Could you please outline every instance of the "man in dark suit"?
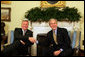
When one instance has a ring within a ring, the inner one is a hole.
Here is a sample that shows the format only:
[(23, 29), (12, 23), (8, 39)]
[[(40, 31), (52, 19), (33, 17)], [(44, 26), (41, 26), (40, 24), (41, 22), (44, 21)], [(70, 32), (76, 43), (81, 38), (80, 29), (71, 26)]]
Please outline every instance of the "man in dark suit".
[(68, 56), (72, 53), (71, 42), (69, 37), (68, 34), (67, 30), (65, 28), (61, 28), (57, 27), (57, 20), (55, 19), (50, 19), (49, 24), (52, 29), (52, 30), (47, 33), (48, 42), (49, 48), (49, 55), (52, 56)]
[(33, 32), (29, 30), (28, 29), (28, 22), (29, 24), (28, 20), (23, 20), (22, 23), (21, 27), (23, 28), (15, 28), (14, 33), (14, 42), (11, 44), (7, 46), (6, 47), (2, 52), (2, 55), (10, 56), (10, 55), (14, 56), (19, 55), (27, 55), (28, 53), (28, 46), (30, 46), (37, 41), (33, 38)]

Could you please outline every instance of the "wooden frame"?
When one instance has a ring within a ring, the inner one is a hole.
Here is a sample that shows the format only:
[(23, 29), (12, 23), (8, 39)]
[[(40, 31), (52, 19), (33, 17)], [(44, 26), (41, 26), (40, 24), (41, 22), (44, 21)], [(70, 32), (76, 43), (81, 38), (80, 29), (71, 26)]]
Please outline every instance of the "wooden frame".
[(1, 4), (11, 4), (11, 1), (1, 1)]
[(11, 21), (11, 8), (1, 8), (1, 21)]
[[(54, 7), (65, 7), (66, 2), (64, 1), (54, 1), (55, 2), (57, 3), (52, 4), (47, 1), (41, 1), (41, 8)], [(50, 1), (51, 3), (52, 2), (54, 2), (52, 1)]]

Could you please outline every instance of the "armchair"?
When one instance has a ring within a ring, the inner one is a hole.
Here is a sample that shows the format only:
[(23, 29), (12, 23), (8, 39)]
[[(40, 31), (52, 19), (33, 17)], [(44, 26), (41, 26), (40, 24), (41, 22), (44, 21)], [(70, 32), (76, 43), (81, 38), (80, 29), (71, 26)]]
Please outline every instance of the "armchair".
[(68, 33), (71, 39), (71, 45), (73, 50), (73, 54), (71, 55), (75, 56), (78, 56), (78, 54), (80, 47), (80, 43), (81, 35), (81, 31), (68, 31)]
[[(14, 40), (14, 31), (12, 29), (10, 32), (9, 30), (8, 37), (7, 43), (2, 46), (5, 48), (5, 46), (12, 44)], [(32, 48), (28, 47), (28, 51), (31, 56), (31, 49)], [(28, 56), (30, 55), (25, 55)]]

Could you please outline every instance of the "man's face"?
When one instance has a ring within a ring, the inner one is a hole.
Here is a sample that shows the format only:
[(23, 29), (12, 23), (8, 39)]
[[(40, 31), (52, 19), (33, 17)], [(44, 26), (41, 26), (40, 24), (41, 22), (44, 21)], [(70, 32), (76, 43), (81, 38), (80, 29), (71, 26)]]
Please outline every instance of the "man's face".
[(50, 27), (54, 30), (56, 30), (57, 26), (57, 24), (56, 20), (51, 20), (49, 23)]
[(23, 21), (22, 24), (22, 28), (23, 30), (27, 30), (28, 28), (28, 22), (27, 21)]

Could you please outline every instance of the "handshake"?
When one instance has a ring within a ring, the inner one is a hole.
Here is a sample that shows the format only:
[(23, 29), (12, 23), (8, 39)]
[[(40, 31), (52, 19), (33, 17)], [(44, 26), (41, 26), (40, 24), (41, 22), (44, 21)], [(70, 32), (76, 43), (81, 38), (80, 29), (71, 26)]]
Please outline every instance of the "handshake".
[[(29, 37), (28, 39), (31, 43), (35, 43), (38, 44), (38, 40), (34, 39), (33, 37)], [(24, 46), (25, 44), (25, 42), (21, 40), (20, 41)]]

